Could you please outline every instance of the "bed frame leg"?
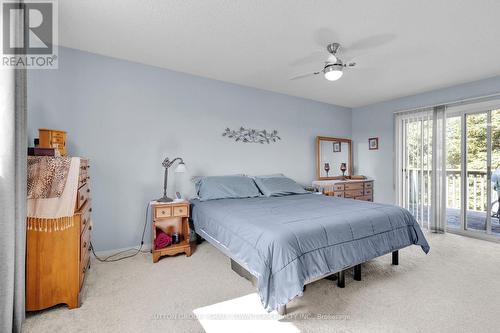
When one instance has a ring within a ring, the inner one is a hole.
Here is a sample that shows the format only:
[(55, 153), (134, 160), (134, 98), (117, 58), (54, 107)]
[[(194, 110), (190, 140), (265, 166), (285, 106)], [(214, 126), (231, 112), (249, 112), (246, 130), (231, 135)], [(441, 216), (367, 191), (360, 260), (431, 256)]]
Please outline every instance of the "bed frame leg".
[(340, 288), (345, 288), (345, 271), (343, 270), (339, 272), (338, 273), (338, 277), (337, 286)]
[(280, 305), (277, 310), (278, 314), (283, 316), (286, 315), (286, 305)]
[(399, 251), (397, 250), (392, 252), (392, 265), (399, 265)]
[(354, 280), (359, 281), (363, 280), (362, 279), (361, 268), (361, 264), (357, 264), (359, 265), (354, 266)]

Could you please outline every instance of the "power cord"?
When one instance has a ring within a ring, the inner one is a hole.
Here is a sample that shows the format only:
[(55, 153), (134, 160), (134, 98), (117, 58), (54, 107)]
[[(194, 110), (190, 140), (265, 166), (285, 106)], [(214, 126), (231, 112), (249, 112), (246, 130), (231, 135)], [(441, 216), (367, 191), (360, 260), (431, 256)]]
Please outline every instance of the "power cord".
[[(144, 243), (144, 238), (148, 219), (149, 203), (146, 207), (145, 221), (144, 224), (141, 240), (139, 248), (131, 248), (117, 252), (117, 253), (110, 255), (104, 258), (102, 258), (96, 255), (92, 242), (90, 243), (90, 247), (95, 258), (100, 262), (114, 262), (119, 261), (125, 259), (131, 258), (142, 252), (143, 253), (147, 253), (150, 251), (142, 251), (142, 250)], [(119, 255), (133, 250), (137, 252), (134, 253), (123, 257), (115, 258), (113, 258)]]

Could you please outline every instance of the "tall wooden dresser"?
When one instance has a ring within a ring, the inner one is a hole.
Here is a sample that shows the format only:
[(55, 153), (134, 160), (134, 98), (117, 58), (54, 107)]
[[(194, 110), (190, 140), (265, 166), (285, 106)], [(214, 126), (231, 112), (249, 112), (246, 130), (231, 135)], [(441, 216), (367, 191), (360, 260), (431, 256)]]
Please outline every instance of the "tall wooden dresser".
[(26, 302), (27, 311), (41, 310), (59, 304), (67, 304), (70, 309), (79, 307), (81, 303), (81, 293), (87, 272), (90, 267), (90, 245), (92, 225), (91, 218), (91, 201), (90, 190), (89, 161), (85, 159), (80, 159), (78, 182), (76, 189), (76, 200), (74, 204), (74, 212), (72, 216), (54, 219), (46, 218), (28, 217), (27, 222)]

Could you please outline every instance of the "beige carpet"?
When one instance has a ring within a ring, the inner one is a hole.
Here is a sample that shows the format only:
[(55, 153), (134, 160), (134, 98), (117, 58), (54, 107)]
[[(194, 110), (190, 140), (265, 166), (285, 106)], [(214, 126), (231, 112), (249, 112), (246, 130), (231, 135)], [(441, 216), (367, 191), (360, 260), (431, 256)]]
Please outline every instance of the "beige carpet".
[(24, 332), (202, 332), (411, 332), (500, 332), (500, 244), (452, 235), (430, 235), (431, 253), (426, 256), (419, 247), (414, 246), (400, 251), (400, 266), (392, 266), (390, 256), (384, 256), (363, 265), (363, 282), (354, 281), (349, 273), (346, 279), (346, 289), (339, 289), (332, 281), (322, 280), (309, 285), (303, 297), (296, 299), (288, 306), (289, 316), (281, 318), (275, 314), (265, 314), (251, 284), (231, 271), (227, 258), (206, 242), (199, 246), (191, 257), (180, 256), (165, 258), (154, 265), (149, 254), (141, 254), (134, 258), (115, 263), (100, 263), (93, 261), (80, 309), (70, 310), (63, 306), (29, 315), (24, 326)]

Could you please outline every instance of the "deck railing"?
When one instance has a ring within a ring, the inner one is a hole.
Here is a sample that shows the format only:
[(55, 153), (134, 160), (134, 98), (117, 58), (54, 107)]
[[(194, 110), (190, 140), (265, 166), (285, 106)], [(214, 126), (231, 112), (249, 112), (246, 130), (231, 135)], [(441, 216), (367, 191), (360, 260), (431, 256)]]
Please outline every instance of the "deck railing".
[[(480, 211), (484, 212), (488, 210), (487, 195), (487, 187), (488, 183), (487, 174), (485, 171), (470, 170), (467, 173), (467, 188), (468, 196), (467, 205), (469, 210)], [(460, 208), (461, 186), (461, 174), (460, 170), (447, 170), (446, 185), (447, 183), (447, 203), (449, 208)]]
[[(467, 205), (468, 210), (480, 211), (482, 212), (487, 211), (488, 207), (487, 198), (487, 173), (484, 171), (470, 170), (467, 173), (467, 188), (468, 196)], [(430, 188), (432, 171), (425, 171), (414, 169), (409, 169), (408, 172), (410, 191), (408, 199), (410, 205), (417, 205), (423, 201), (424, 206), (430, 205)], [(453, 208), (460, 209), (461, 203), (461, 170), (448, 169), (446, 173), (446, 192), (447, 208)]]

